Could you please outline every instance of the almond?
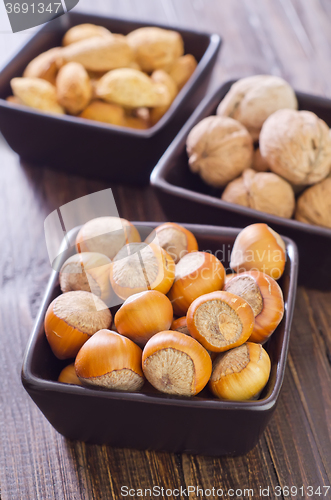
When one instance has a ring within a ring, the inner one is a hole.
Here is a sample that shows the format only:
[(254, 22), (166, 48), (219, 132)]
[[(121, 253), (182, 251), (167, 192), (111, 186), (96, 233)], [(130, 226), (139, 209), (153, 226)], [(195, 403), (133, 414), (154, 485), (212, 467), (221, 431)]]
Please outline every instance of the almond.
[(88, 75), (84, 67), (80, 64), (75, 62), (71, 62), (62, 67), (60, 70), (56, 80), (57, 95), (58, 101), (65, 109), (65, 110), (71, 114), (78, 114), (88, 105), (92, 97), (92, 86)]
[(14, 78), (10, 81), (14, 96), (20, 99), (24, 105), (40, 110), (44, 112), (60, 114), (64, 114), (63, 108), (59, 105), (57, 101), (56, 88), (52, 84), (45, 80), (38, 78)]

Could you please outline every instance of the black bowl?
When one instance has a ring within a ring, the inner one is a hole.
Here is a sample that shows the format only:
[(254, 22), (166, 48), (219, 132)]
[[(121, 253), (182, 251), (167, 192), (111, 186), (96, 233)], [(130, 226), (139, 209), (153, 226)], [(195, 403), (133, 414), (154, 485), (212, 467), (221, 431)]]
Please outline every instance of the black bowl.
[(152, 24), (71, 12), (52, 21), (39, 30), (0, 73), (0, 129), (8, 143), (24, 160), (76, 174), (119, 182), (135, 184), (147, 184), (151, 171), (164, 151), (201, 100), (206, 90), (221, 43), (220, 37), (216, 34), (209, 34), (168, 26), (155, 25), (163, 28), (176, 29), (184, 38), (185, 52), (193, 54), (199, 62), (193, 75), (178, 95), (167, 112), (157, 124), (147, 130), (137, 130), (100, 123), (67, 115), (52, 115), (43, 113), (28, 107), (16, 105), (6, 102), (5, 98), (11, 94), (10, 81), (13, 77), (21, 76), (28, 63), (36, 56), (52, 47), (60, 45), (65, 31), (75, 25), (83, 23), (92, 23), (108, 27), (112, 32), (126, 34), (135, 29)]
[[(329, 229), (271, 215), (235, 204), (226, 202), (220, 199), (221, 191), (212, 188), (204, 183), (199, 176), (192, 173), (188, 166), (188, 157), (186, 151), (186, 139), (191, 129), (205, 117), (215, 114), (217, 106), (227, 93), (234, 81), (224, 83), (212, 96), (207, 96), (193, 114), (164, 154), (151, 174), (151, 183), (157, 190), (159, 199), (169, 220), (241, 227), (256, 222), (264, 222), (270, 225), (277, 231), (295, 240), (299, 248), (300, 264), (299, 283), (309, 286), (325, 289), (331, 289), (331, 229)], [(331, 127), (331, 100), (298, 92), (296, 92), (300, 108), (314, 112)]]
[[(197, 396), (191, 398), (170, 396), (159, 393), (146, 383), (140, 393), (132, 393), (100, 390), (58, 383), (57, 378), (66, 362), (59, 361), (52, 353), (45, 336), (43, 323), (48, 304), (60, 293), (57, 272), (53, 271), (25, 353), (22, 371), (22, 382), (28, 393), (55, 429), (68, 438), (120, 447), (128, 447), (140, 449), (150, 449), (211, 455), (243, 455), (254, 447), (275, 410), (284, 376), (296, 293), (298, 261), (296, 244), (285, 237), (287, 260), (284, 273), (280, 281), (284, 296), (285, 306), (284, 318), (265, 346), (270, 356), (272, 365), (270, 378), (258, 401), (234, 402), (217, 400), (206, 388)], [(230, 265), (227, 259), (239, 229), (193, 225), (184, 225), (196, 235), (200, 250), (223, 251), (225, 269)], [(141, 233), (148, 227), (155, 228), (157, 223), (134, 223)], [(69, 256), (70, 252), (62, 256), (63, 260)]]

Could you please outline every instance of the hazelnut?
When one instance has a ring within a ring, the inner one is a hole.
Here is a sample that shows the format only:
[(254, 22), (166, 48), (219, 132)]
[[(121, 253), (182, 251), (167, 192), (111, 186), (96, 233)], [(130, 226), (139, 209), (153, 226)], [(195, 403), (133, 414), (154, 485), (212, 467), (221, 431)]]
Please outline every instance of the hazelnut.
[(281, 217), (288, 218), (292, 217), (295, 207), (295, 199), (294, 192), (290, 184), (276, 174), (269, 172), (256, 172), (252, 169), (248, 169), (243, 172), (241, 177), (229, 183), (222, 195), (222, 200), (240, 205)]
[(257, 398), (267, 383), (270, 375), (271, 365), (270, 359), (267, 353), (261, 345), (249, 342), (217, 356), (213, 363), (213, 369), (209, 384), (211, 390), (215, 396), (226, 400), (239, 401), (243, 401)]
[(117, 312), (114, 318), (116, 329), (119, 333), (129, 338), (140, 346), (144, 346), (149, 339), (155, 334), (161, 331), (169, 329), (173, 318), (173, 309), (170, 300), (162, 293), (155, 290), (149, 290), (132, 295), (125, 301)]
[(236, 239), (232, 250), (230, 266), (237, 273), (253, 270), (263, 272), (275, 279), (279, 279), (282, 275), (284, 271), (286, 260), (286, 247), (284, 242), (280, 235), (272, 229), (266, 224), (262, 223), (258, 223), (247, 226), (239, 233)]
[(58, 378), (58, 382), (63, 383), (74, 385), (81, 385), (81, 383), (76, 374), (74, 363), (72, 363), (63, 368)]
[(173, 259), (175, 263), (178, 263), (181, 258), (188, 253), (198, 250), (198, 244), (195, 237), (192, 232), (191, 232), (179, 224), (167, 222), (155, 228), (155, 230), (146, 238), (145, 242), (149, 243), (153, 242), (161, 246), (165, 250), (166, 250)]
[(80, 350), (76, 358), (75, 363), (76, 373), (79, 379), (84, 385), (102, 387), (100, 388), (125, 391), (138, 391), (142, 386), (144, 382), (144, 378), (141, 366), (141, 360), (142, 352), (140, 348), (129, 339), (115, 332), (103, 328), (90, 338)]
[(172, 321), (170, 329), (176, 331), (178, 331), (187, 335), (191, 336), (187, 326), (187, 321), (186, 316), (182, 316), (182, 317), (176, 319)]
[(147, 290), (156, 290), (162, 293), (166, 294), (172, 285), (175, 277), (175, 263), (168, 253), (160, 247), (154, 244), (147, 245), (143, 243), (131, 243), (123, 247), (116, 256), (110, 267), (110, 280), (114, 291), (121, 299), (126, 299), (132, 295)]
[(74, 255), (65, 261), (60, 271), (59, 278), (60, 286), (63, 293), (80, 290), (91, 292), (105, 302), (108, 303), (111, 294), (111, 290), (109, 276), (109, 272), (111, 260), (105, 255), (94, 252), (83, 252)]
[(89, 292), (85, 291), (71, 291), (59, 296), (52, 301), (47, 310), (45, 318), (45, 331), (47, 339), (53, 352), (58, 359), (63, 359), (75, 357), (82, 345), (94, 334), (100, 329), (110, 327), (112, 320), (112, 315), (104, 302), (96, 296)]
[(147, 343), (143, 351), (142, 364), (144, 373), (148, 381), (158, 390), (165, 393), (182, 396), (193, 396), (200, 392), (205, 386), (210, 378), (212, 367), (211, 359), (207, 351), (195, 340), (191, 337), (177, 331), (163, 331), (153, 336)]
[(233, 294), (241, 297), (249, 303), (253, 310), (255, 319), (254, 328), (252, 333), (248, 340), (252, 342), (265, 342), (275, 330), (283, 318), (284, 310), (284, 304), (282, 290), (276, 281), (269, 276), (261, 272), (252, 271), (248, 273), (242, 273), (234, 277), (225, 285), (224, 290)]
[(121, 248), (127, 243), (140, 242), (140, 235), (136, 228), (128, 221), (118, 217), (106, 216), (93, 219), (84, 224), (80, 230), (76, 238), (76, 247), (78, 252), (96, 252), (104, 254), (112, 260)]
[(222, 187), (242, 173), (246, 168), (250, 167), (252, 162), (253, 148), (252, 138), (246, 129), (237, 121), (231, 118), (216, 116), (210, 116), (199, 122), (190, 132), (187, 139), (187, 152), (189, 159), (189, 165), (193, 173), (199, 173), (201, 177), (206, 183), (216, 187)]
[(306, 223), (331, 228), (331, 179), (330, 177), (317, 184), (305, 190), (298, 199), (296, 212), (295, 215), (296, 220)]
[(183, 39), (179, 33), (175, 31), (163, 29), (156, 27), (143, 27), (130, 32), (127, 36), (127, 40), (134, 52), (136, 61), (144, 72), (150, 73), (158, 69), (168, 70), (177, 58), (183, 55), (184, 49)]
[(263, 157), (268, 163), (271, 170), (295, 185), (309, 185), (320, 181), (330, 173), (331, 165), (331, 139), (330, 130), (326, 123), (311, 112), (307, 111), (284, 110), (276, 112), (267, 119), (262, 128), (260, 136), (260, 150)]
[(208, 252), (196, 252), (189, 253), (180, 259), (176, 267), (175, 277), (173, 285), (168, 294), (173, 306), (174, 311), (176, 315), (185, 315), (190, 305), (197, 297), (214, 291), (219, 290), (223, 287), (225, 276), (224, 268), (221, 262), (213, 255)]
[(266, 119), (277, 110), (286, 108), (293, 109), (297, 109), (298, 105), (294, 91), (286, 81), (279, 77), (268, 75), (257, 75), (241, 79), (232, 85), (230, 90), (220, 104), (217, 110), (217, 115), (222, 116), (229, 116), (241, 122), (247, 129), (251, 135), (254, 141), (258, 140), (261, 128)]
[(190, 334), (204, 346), (208, 350), (214, 352), (220, 352), (225, 351), (242, 344), (248, 340), (253, 331), (254, 323), (254, 313), (250, 304), (242, 298), (226, 291), (216, 291), (211, 293), (201, 296), (192, 302), (187, 313), (187, 324)]

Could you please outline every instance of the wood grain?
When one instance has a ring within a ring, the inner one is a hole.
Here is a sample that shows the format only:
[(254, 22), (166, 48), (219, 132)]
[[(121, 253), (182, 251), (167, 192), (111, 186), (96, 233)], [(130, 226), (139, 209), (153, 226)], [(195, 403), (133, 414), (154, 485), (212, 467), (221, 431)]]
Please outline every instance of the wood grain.
[[(260, 488), (282, 486), (321, 486), (331, 484), (331, 293), (299, 288), (284, 385), (276, 412), (258, 445), (246, 457), (217, 458), (120, 449), (67, 441), (55, 431), (28, 397), (19, 381), (23, 353), (51, 270), (47, 255), (43, 231), (44, 218), (59, 206), (89, 193), (111, 187), (121, 216), (133, 220), (165, 221), (165, 216), (151, 187), (137, 188), (88, 180), (22, 163), (1, 139), (0, 144), (0, 235), (2, 246), (0, 265), (0, 374), (1, 380), (0, 403), (0, 500), (81, 500), (121, 499), (121, 486), (146, 489), (156, 485), (173, 489), (193, 485), (205, 488), (253, 488), (256, 499)], [(210, 87), (214, 87), (226, 79), (258, 73), (270, 73), (283, 76), (298, 89), (331, 96), (331, 34), (330, 25), (331, 9), (329, 0), (136, 0), (80, 0), (79, 9), (149, 21), (161, 22), (217, 32), (223, 36), (224, 43)], [(24, 35), (0, 34), (0, 58), (5, 61), (15, 49), (28, 38)], [(277, 497), (272, 492), (269, 498), (302, 498), (290, 494)], [(164, 495), (159, 498), (176, 498)]]

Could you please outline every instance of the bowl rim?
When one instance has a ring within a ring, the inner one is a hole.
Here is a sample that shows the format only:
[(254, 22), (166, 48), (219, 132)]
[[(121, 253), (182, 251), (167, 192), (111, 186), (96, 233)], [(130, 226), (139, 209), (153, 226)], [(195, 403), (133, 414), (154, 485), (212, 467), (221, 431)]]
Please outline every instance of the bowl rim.
[[(218, 400), (214, 399), (207, 400), (198, 396), (191, 398), (162, 394), (151, 394), (128, 392), (105, 391), (98, 389), (59, 383), (59, 382), (39, 378), (33, 374), (31, 369), (33, 352), (38, 337), (43, 329), (45, 311), (49, 304), (58, 278), (58, 272), (53, 270), (31, 332), (24, 356), (21, 374), (21, 380), (27, 392), (49, 392), (62, 393), (70, 395), (98, 397), (108, 399), (117, 399), (142, 403), (191, 407), (196, 408), (205, 408), (219, 410), (268, 411), (274, 407), (277, 402), (284, 378), (287, 357), (296, 296), (298, 269), (298, 250), (294, 241), (287, 237), (282, 236), (286, 245), (286, 253), (291, 262), (289, 277), (288, 297), (286, 303), (284, 322), (284, 336), (279, 359), (276, 368), (275, 382), (269, 396), (262, 400), (238, 402)], [(240, 228), (233, 228), (183, 223), (181, 224), (198, 236), (203, 235), (223, 237), (236, 237), (241, 230)], [(153, 228), (157, 227), (160, 223), (154, 222), (132, 222), (136, 227), (149, 226)]]
[[(195, 125), (206, 116), (210, 116), (211, 113), (206, 114), (206, 111), (215, 107), (215, 102), (219, 102), (226, 94), (232, 84), (239, 80), (237, 79), (232, 79), (225, 82), (215, 90), (212, 94), (205, 97), (164, 153), (151, 173), (150, 182), (152, 186), (168, 194), (204, 205), (256, 219), (256, 222), (264, 222), (268, 224), (274, 224), (298, 231), (331, 238), (331, 229), (322, 226), (312, 225), (298, 221), (294, 219), (288, 219), (225, 201), (212, 195), (200, 193), (189, 189), (172, 184), (166, 180), (166, 176), (174, 167), (172, 160), (182, 149), (185, 145), (188, 134)], [(331, 100), (323, 97), (297, 91), (295, 91), (296, 96), (301, 99), (307, 99), (312, 100), (318, 104), (330, 107), (331, 113)]]
[[(214, 55), (217, 53), (222, 43), (222, 39), (220, 35), (192, 29), (188, 29), (174, 25), (169, 25), (147, 21), (135, 20), (128, 18), (123, 18), (114, 16), (98, 15), (86, 12), (67, 12), (67, 20), (62, 20), (62, 17), (52, 20), (57, 22), (59, 27), (64, 27), (64, 23), (69, 24), (70, 18), (75, 21), (69, 26), (74, 26), (88, 21), (98, 23), (110, 21), (121, 24), (128, 23), (134, 24), (137, 28), (145, 26), (154, 26), (170, 30), (177, 30), (182, 33), (206, 37), (209, 39), (209, 43), (194, 72), (190, 78), (180, 90), (169, 108), (157, 123), (145, 130), (134, 129), (81, 118), (77, 116), (46, 113), (36, 109), (30, 108), (27, 106), (11, 103), (0, 97), (0, 107), (21, 112), (28, 116), (30, 115), (63, 121), (63, 120), (76, 125), (94, 128), (117, 133), (123, 135), (149, 139), (155, 135), (166, 126), (175, 113), (178, 106), (182, 101), (198, 83)], [(0, 81), (3, 72), (10, 70), (11, 66), (15, 64), (29, 48), (33, 46), (49, 29), (48, 24), (40, 28), (29, 40), (23, 47), (19, 48), (13, 56), (4, 66), (0, 68)]]

